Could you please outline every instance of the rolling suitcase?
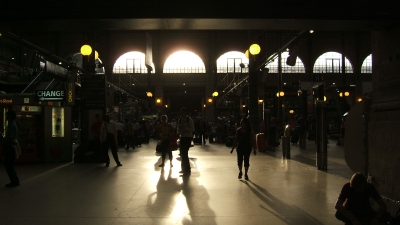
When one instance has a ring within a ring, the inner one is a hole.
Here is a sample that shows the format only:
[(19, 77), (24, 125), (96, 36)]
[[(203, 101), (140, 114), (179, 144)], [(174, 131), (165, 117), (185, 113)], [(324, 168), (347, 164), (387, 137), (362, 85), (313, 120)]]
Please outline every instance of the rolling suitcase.
[(259, 151), (262, 152), (266, 150), (266, 146), (264, 133), (258, 133), (256, 136), (256, 146)]

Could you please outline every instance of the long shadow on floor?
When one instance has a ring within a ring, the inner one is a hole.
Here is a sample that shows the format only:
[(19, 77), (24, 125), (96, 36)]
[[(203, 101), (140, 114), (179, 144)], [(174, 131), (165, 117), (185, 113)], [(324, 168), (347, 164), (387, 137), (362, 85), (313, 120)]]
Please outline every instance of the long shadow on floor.
[[(289, 205), (283, 202), (278, 198), (271, 194), (264, 188), (251, 181), (241, 181), (245, 183), (256, 196), (271, 208), (274, 210), (267, 209), (269, 208), (260, 204), (260, 207), (272, 214), (283, 222), (290, 225), (292, 224), (295, 225), (299, 224), (299, 220), (303, 224), (308, 224), (323, 225), (323, 223), (319, 221), (315, 218), (307, 213), (298, 208), (294, 206)], [(290, 214), (297, 215), (293, 218), (284, 215), (289, 215), (288, 212), (293, 212)], [(280, 210), (284, 208), (284, 211)]]

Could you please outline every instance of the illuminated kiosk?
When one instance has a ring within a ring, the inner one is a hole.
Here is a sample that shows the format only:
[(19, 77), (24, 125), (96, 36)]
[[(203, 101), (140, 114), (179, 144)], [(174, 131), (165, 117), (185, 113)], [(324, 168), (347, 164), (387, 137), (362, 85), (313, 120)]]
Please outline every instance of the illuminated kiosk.
[(0, 94), (0, 105), (1, 117), (0, 121), (3, 125), (0, 130), (4, 134), (7, 124), (5, 113), (11, 109), (17, 113), (16, 122), (18, 130), (18, 139), (22, 152), (21, 156), (17, 160), (17, 162), (33, 162), (37, 161), (48, 162), (55, 162), (72, 161), (71, 120), (71, 107), (67, 106), (63, 106), (65, 98), (65, 90), (60, 90), (56, 91), (49, 91), (44, 95), (38, 96), (39, 91), (32, 93), (20, 93)]

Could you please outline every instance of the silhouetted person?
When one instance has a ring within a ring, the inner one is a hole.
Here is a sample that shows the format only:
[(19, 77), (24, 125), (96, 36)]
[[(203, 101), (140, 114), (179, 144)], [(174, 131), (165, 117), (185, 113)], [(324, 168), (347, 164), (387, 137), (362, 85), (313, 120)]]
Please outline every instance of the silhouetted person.
[(5, 169), (10, 179), (10, 183), (5, 185), (5, 187), (15, 187), (20, 185), (20, 182), (15, 170), (14, 165), (15, 161), (21, 154), (21, 150), (17, 140), (18, 136), (18, 130), (15, 122), (16, 114), (14, 110), (10, 110), (6, 112), (6, 118), (8, 122), (5, 133), (5, 136), (2, 141), (3, 147), (3, 154), (5, 158), (4, 161)]
[(166, 158), (166, 154), (168, 153), (170, 161), (170, 165), (171, 167), (173, 166), (172, 161), (172, 152), (169, 148), (171, 135), (174, 133), (173, 128), (168, 122), (168, 117), (165, 115), (164, 114), (161, 118), (162, 123), (160, 124), (158, 128), (159, 136), (161, 141), (162, 157), (162, 164), (159, 165), (159, 167), (164, 167), (164, 163)]
[[(391, 218), (390, 214), (386, 210), (386, 206), (381, 197), (376, 189), (372, 184), (368, 183), (364, 175), (360, 173), (355, 173), (352, 177), (350, 181), (343, 186), (336, 203), (335, 208), (337, 211), (335, 215), (337, 219), (342, 220), (346, 224), (358, 225), (377, 224), (377, 222), (388, 222)], [(377, 212), (372, 209), (370, 202), (371, 197), (379, 205), (379, 209)]]
[(191, 170), (188, 153), (193, 138), (194, 124), (193, 119), (187, 115), (187, 110), (184, 106), (180, 111), (181, 116), (178, 123), (178, 132), (180, 136), (180, 147), (181, 165), (181, 169), (183, 170), (179, 171), (185, 175), (190, 175), (191, 171)]
[(111, 149), (113, 157), (117, 165), (118, 166), (122, 166), (122, 165), (119, 160), (117, 152), (118, 148), (118, 143), (116, 133), (117, 135), (115, 123), (114, 122), (110, 122), (110, 119), (108, 115), (106, 115), (103, 120), (104, 122), (101, 128), (100, 136), (100, 140), (102, 144), (104, 157), (105, 159), (106, 166), (108, 167), (110, 163), (110, 159), (108, 155), (108, 149)]
[(254, 140), (252, 127), (250, 122), (247, 118), (243, 118), (240, 123), (240, 126), (236, 131), (235, 139), (234, 140), (232, 149), (230, 152), (231, 154), (236, 146), (237, 146), (237, 163), (239, 171), (239, 173), (238, 178), (241, 179), (243, 174), (242, 169), (243, 165), (243, 161), (244, 161), (245, 173), (245, 179), (247, 180), (249, 179), (248, 175), (248, 171), (250, 164), (249, 165), (249, 160), (252, 148), (254, 149), (253, 152), (255, 156), (256, 154), (256, 148), (254, 145)]

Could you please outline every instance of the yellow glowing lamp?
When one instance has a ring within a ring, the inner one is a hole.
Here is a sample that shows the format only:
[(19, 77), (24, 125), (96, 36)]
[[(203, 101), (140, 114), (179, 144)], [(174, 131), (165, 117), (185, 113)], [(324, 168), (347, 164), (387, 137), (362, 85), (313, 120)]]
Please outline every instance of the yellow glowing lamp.
[(346, 97), (349, 96), (349, 92), (345, 92), (344, 94)]
[(209, 98), (208, 101), (210, 103), (212, 103), (213, 99), (212, 101), (212, 98)]
[(161, 103), (161, 99), (157, 98), (159, 99), (156, 99), (157, 104), (158, 103)]
[(324, 101), (326, 101), (326, 96), (324, 96)]
[(99, 57), (99, 55), (97, 51), (95, 51), (95, 59), (96, 61)]
[(289, 112), (290, 114), (294, 114), (294, 110), (290, 110)]
[(246, 58), (249, 58), (249, 50), (246, 50), (245, 54)]
[(260, 99), (258, 100), (260, 104), (264, 102), (262, 101), (264, 100)]
[(83, 45), (81, 48), (81, 54), (85, 56), (89, 56), (92, 52), (92, 48), (88, 45)]
[(362, 98), (358, 98), (357, 101), (360, 102), (362, 101)]
[(278, 94), (282, 97), (284, 96), (284, 92), (282, 91)]
[(340, 97), (343, 97), (343, 93), (341, 91), (339, 94)]
[(206, 106), (206, 104), (203, 104), (204, 109)]
[(168, 105), (165, 105), (165, 108), (168, 108)]
[(279, 92), (278, 93), (277, 91), (276, 96), (279, 97)]
[(217, 97), (218, 96), (218, 92), (216, 90), (212, 95), (213, 97)]
[(259, 45), (257, 44), (252, 44), (249, 49), (250, 54), (255, 55), (259, 54), (261, 49)]
[(147, 92), (147, 97), (152, 97), (153, 96), (151, 92)]

